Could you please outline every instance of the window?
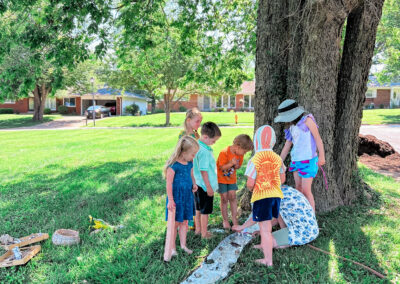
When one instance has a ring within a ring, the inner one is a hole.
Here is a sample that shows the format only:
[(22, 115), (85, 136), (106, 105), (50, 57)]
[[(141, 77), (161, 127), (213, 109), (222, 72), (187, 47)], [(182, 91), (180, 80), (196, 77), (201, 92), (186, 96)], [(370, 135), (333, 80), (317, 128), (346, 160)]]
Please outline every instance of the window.
[(229, 98), (230, 102), (229, 106), (232, 108), (235, 108), (236, 106), (236, 95), (230, 95)]
[(75, 104), (75, 98), (64, 98), (64, 105), (68, 107), (73, 107), (77, 106)]
[(375, 90), (367, 90), (366, 95), (365, 93), (366, 98), (376, 98), (377, 91)]
[(216, 99), (216, 107), (222, 107), (222, 96), (218, 97)]
[(56, 110), (56, 99), (54, 98), (46, 98), (45, 104), (45, 108), (48, 108), (52, 110)]
[(8, 99), (6, 100), (5, 100), (4, 104), (15, 104), (15, 100)]

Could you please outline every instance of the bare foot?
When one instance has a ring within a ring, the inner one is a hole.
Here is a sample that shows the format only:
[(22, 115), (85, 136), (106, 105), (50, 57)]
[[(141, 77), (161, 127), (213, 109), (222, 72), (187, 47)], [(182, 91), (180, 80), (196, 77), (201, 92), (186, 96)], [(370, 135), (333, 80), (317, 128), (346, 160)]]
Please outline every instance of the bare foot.
[(186, 247), (181, 247), (186, 253), (191, 254), (194, 252)]
[(200, 235), (201, 233), (200, 229), (199, 231), (195, 230), (195, 235)]
[(272, 262), (268, 262), (267, 260), (263, 259), (258, 259), (254, 261), (258, 264), (264, 265), (268, 267), (272, 267), (273, 266)]
[(257, 244), (259, 245), (254, 245), (253, 247), (254, 249), (258, 249), (262, 250), (261, 244)]
[(227, 221), (223, 221), (223, 228), (229, 230), (231, 229), (230, 223)]
[(209, 239), (213, 237), (213, 236), (214, 235), (209, 232), (207, 232), (204, 236), (202, 233), (202, 238), (205, 239)]
[(176, 250), (174, 248), (171, 253), (171, 258), (173, 256), (177, 256), (178, 255)]
[(172, 255), (169, 256), (165, 255), (164, 256), (164, 260), (165, 262), (169, 262), (171, 259)]

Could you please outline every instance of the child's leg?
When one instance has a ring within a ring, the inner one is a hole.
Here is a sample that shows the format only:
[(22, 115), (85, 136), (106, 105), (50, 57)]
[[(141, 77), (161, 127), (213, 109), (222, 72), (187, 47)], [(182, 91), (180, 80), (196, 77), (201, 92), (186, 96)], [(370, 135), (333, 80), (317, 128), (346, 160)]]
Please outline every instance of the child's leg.
[(273, 265), (272, 257), (273, 243), (272, 229), (271, 220), (267, 220), (269, 221), (263, 221), (258, 223), (260, 228), (261, 242), (261, 246), (263, 250), (264, 256), (264, 257), (265, 258), (256, 260), (256, 262), (264, 265), (271, 266)]
[(230, 229), (230, 225), (228, 217), (227, 209), (228, 203), (228, 193), (221, 193), (220, 196), (220, 206), (221, 212), (223, 219), (223, 228), (228, 229)]
[(238, 225), (237, 214), (237, 203), (236, 192), (235, 190), (231, 190), (229, 191), (228, 192), (228, 198), (230, 206), (231, 213), (233, 225)]
[(178, 228), (180, 228), (182, 223), (180, 222), (175, 222), (175, 229), (173, 230), (173, 234), (171, 242), (171, 255), (173, 256), (177, 255), (176, 248), (176, 242), (177, 232)]
[(287, 226), (281, 216), (280, 214), (278, 218), (279, 219), (277, 219), (281, 229), (288, 227)]
[(298, 191), (302, 192), (302, 183), (301, 178), (298, 173), (298, 171), (294, 171), (296, 172), (293, 172), (293, 174), (295, 182), (295, 186)]
[(207, 231), (208, 223), (208, 219), (209, 215), (207, 214), (201, 214), (201, 234), (202, 238), (209, 238), (213, 235), (211, 233)]
[(194, 219), (195, 219), (195, 234), (201, 234), (201, 215), (200, 211), (196, 210), (196, 215)]
[(188, 227), (188, 220), (183, 221), (185, 222), (180, 223), (179, 232), (180, 241), (180, 245), (183, 250), (189, 254), (191, 254), (193, 251), (187, 248), (186, 244), (186, 240)]
[(166, 237), (164, 255), (164, 261), (170, 261), (172, 254), (173, 243), (174, 237), (174, 229), (176, 234), (175, 219), (175, 210), (168, 210), (168, 211), (167, 231)]
[(315, 212), (315, 204), (314, 199), (311, 188), (312, 186), (313, 178), (301, 178), (302, 182), (302, 192), (310, 203)]

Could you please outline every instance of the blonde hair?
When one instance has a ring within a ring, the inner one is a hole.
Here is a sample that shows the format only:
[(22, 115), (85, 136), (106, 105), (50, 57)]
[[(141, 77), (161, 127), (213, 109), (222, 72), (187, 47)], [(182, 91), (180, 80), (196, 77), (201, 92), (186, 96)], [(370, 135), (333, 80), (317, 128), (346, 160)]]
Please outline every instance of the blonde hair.
[(186, 135), (180, 138), (177, 144), (173, 153), (167, 161), (164, 167), (163, 172), (164, 177), (166, 176), (167, 170), (172, 164), (174, 164), (181, 155), (182, 154), (190, 150), (194, 149), (198, 150), (199, 148), (199, 144), (193, 137)]
[(198, 108), (194, 107), (194, 108), (187, 110), (186, 115), (186, 117), (184, 121), (184, 130), (186, 135), (191, 135), (193, 132), (197, 140), (198, 138), (199, 140), (200, 136), (197, 131), (198, 130), (195, 130), (191, 133), (189, 129), (188, 122), (189, 119), (192, 119), (196, 117), (197, 116), (201, 116), (201, 113)]

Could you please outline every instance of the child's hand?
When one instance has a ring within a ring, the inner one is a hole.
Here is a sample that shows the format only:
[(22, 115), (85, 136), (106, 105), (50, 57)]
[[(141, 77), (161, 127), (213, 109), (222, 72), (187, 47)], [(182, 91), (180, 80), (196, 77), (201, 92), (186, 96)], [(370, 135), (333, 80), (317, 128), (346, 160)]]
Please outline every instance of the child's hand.
[(193, 192), (197, 192), (198, 188), (197, 184), (193, 184), (192, 191)]
[(176, 204), (175, 204), (174, 200), (169, 200), (168, 203), (167, 207), (169, 211), (170, 210), (174, 210), (176, 208)]
[(322, 166), (326, 163), (325, 158), (326, 157), (319, 157), (318, 160), (318, 166)]
[(211, 197), (214, 195), (214, 191), (211, 189), (207, 189), (207, 194), (210, 198)]
[(232, 230), (237, 232), (241, 232), (243, 229), (241, 225), (233, 225), (232, 228)]
[(236, 169), (239, 168), (239, 160), (237, 159), (232, 159), (232, 161), (230, 161), (234, 164), (233, 165)]

